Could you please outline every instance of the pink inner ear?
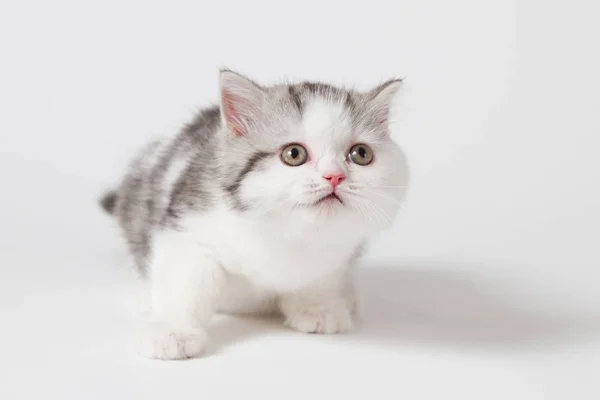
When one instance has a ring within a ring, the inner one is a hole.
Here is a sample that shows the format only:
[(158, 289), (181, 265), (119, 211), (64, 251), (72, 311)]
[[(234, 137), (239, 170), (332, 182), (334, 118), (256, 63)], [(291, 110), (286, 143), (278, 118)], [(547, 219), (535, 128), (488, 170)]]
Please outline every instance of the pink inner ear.
[(227, 124), (229, 128), (233, 131), (236, 136), (242, 136), (245, 134), (241, 120), (240, 106), (249, 105), (247, 101), (243, 98), (235, 95), (228, 91), (224, 90), (222, 93), (222, 105), (225, 118)]

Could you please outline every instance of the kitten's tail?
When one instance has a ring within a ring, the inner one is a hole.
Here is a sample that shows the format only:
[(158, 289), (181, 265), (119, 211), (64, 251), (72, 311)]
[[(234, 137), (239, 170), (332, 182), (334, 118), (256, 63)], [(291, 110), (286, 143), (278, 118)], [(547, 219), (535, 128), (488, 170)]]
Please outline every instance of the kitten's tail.
[(100, 205), (105, 212), (110, 215), (114, 215), (117, 199), (118, 201), (118, 196), (117, 192), (113, 190), (114, 191), (109, 191), (102, 195), (99, 201)]

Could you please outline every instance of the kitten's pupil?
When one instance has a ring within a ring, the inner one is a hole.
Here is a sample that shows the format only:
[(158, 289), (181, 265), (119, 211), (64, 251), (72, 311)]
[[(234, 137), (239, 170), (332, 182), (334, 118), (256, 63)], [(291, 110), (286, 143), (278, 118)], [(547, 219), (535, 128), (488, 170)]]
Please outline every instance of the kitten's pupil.
[(358, 152), (361, 158), (366, 158), (366, 151), (364, 147), (360, 147)]
[(295, 147), (291, 149), (290, 152), (291, 157), (295, 159), (299, 156), (299, 150)]

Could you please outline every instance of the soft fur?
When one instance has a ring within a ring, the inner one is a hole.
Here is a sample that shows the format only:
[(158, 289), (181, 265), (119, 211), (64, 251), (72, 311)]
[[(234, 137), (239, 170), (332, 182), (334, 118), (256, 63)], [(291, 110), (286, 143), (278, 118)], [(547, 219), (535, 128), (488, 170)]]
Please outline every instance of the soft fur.
[[(178, 359), (196, 356), (205, 348), (205, 329), (214, 312), (255, 314), (282, 312), (287, 326), (303, 332), (332, 333), (349, 331), (357, 312), (357, 300), (353, 284), (353, 267), (367, 241), (391, 223), (405, 194), (408, 176), (404, 155), (388, 134), (390, 105), (400, 85), (400, 80), (391, 80), (367, 92), (359, 92), (317, 83), (284, 84), (264, 87), (234, 72), (226, 70), (220, 73), (220, 106), (202, 110), (195, 120), (176, 135), (149, 143), (134, 160), (118, 189), (105, 195), (100, 204), (117, 220), (141, 274), (150, 279), (152, 319), (140, 341), (140, 352), (149, 358)], [(309, 161), (293, 168), (280, 159), (281, 150), (289, 143), (301, 143), (309, 152)], [(363, 167), (353, 163), (347, 157), (351, 145), (365, 143), (374, 151), (374, 162)], [(332, 172), (345, 174), (345, 178), (335, 191), (343, 202), (336, 201), (316, 202), (331, 192), (331, 185), (323, 177)]]

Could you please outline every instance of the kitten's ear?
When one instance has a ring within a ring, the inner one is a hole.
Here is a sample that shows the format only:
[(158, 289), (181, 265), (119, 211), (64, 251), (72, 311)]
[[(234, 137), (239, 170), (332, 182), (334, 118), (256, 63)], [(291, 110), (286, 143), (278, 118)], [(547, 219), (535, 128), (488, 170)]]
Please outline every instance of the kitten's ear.
[(391, 79), (376, 87), (371, 90), (366, 94), (367, 98), (367, 108), (370, 115), (377, 124), (388, 124), (390, 113), (393, 101), (398, 91), (402, 85), (402, 79)]
[(224, 70), (220, 72), (220, 100), (222, 120), (232, 133), (238, 136), (243, 136), (248, 132), (249, 128), (258, 117), (266, 94), (264, 89), (249, 79), (232, 71)]

